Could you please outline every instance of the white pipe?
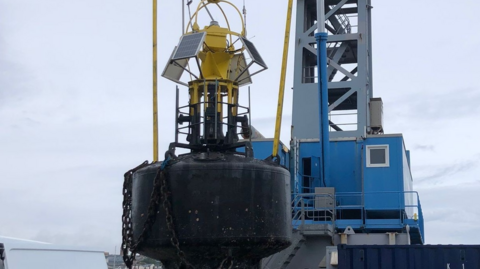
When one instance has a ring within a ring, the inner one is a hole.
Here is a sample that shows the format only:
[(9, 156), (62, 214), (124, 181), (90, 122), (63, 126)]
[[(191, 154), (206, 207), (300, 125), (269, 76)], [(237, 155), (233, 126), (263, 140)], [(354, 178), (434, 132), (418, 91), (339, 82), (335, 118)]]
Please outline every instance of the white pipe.
[(325, 1), (323, 0), (317, 0), (317, 25), (318, 33), (324, 33), (326, 32), (325, 27), (325, 20), (326, 22), (325, 15)]

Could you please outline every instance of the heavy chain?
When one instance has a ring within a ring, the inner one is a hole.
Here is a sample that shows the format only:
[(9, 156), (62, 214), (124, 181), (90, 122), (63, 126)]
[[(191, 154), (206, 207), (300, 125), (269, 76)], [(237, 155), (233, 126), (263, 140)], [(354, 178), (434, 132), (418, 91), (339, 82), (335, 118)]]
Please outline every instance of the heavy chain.
[[(170, 241), (172, 245), (176, 250), (176, 253), (180, 261), (188, 269), (196, 269), (186, 258), (186, 254), (181, 250), (179, 241), (175, 229), (172, 211), (172, 206), (169, 197), (170, 195), (165, 168), (169, 161), (169, 158), (166, 159), (158, 170), (154, 180), (153, 187), (147, 212), (147, 217), (140, 235), (137, 240), (134, 240), (132, 220), (132, 186), (133, 174), (140, 169), (148, 166), (148, 162), (146, 161), (137, 167), (126, 172), (124, 176), (123, 196), (124, 198), (123, 202), (122, 229), (122, 249), (124, 262), (127, 268), (131, 269), (134, 262), (137, 249), (144, 241), (156, 220), (156, 216), (158, 212), (161, 201), (166, 217), (166, 222), (167, 228), (170, 234)], [(233, 268), (234, 263), (232, 257), (226, 257), (221, 263), (218, 269), (229, 268)]]
[(170, 159), (164, 161), (158, 170), (154, 180), (153, 189), (151, 194), (150, 201), (147, 211), (147, 217), (140, 235), (134, 245), (133, 230), (131, 222), (132, 197), (131, 194), (132, 182), (133, 174), (139, 169), (144, 167), (143, 165), (131, 170), (125, 174), (124, 193), (124, 213), (127, 217), (123, 218), (125, 232), (123, 241), (125, 246), (122, 245), (124, 262), (129, 269), (132, 267), (138, 247), (144, 242), (154, 223), (155, 223), (159, 205), (162, 196), (165, 196), (166, 192), (163, 192), (162, 185), (165, 185), (166, 179), (165, 172), (165, 168)]
[(184, 264), (188, 268), (196, 268), (192, 264), (187, 261), (185, 253), (181, 249), (179, 240), (178, 240), (174, 226), (172, 213), (171, 210), (172, 206), (169, 198), (169, 194), (167, 182), (165, 173), (161, 173), (160, 176), (161, 179), (160, 182), (161, 197), (163, 198), (162, 204), (165, 211), (166, 217), (166, 222), (167, 228), (170, 233), (170, 239), (172, 246), (176, 248), (177, 255), (183, 265)]
[(148, 161), (146, 161), (141, 164), (133, 169), (129, 170), (124, 174), (123, 197), (123, 204), (122, 227), (122, 246), (121, 246), (124, 262), (129, 269), (133, 264), (135, 257), (135, 249), (133, 249), (133, 236), (132, 213), (132, 182), (133, 174), (140, 169), (145, 167), (148, 165)]
[(158, 170), (154, 180), (153, 189), (151, 194), (150, 201), (147, 212), (147, 217), (140, 235), (134, 244), (132, 220), (132, 182), (133, 174), (138, 170), (148, 165), (148, 161), (143, 163), (137, 167), (125, 173), (124, 190), (124, 198), (123, 207), (124, 211), (122, 219), (123, 221), (123, 228), (122, 232), (123, 238), (122, 244), (123, 258), (127, 268), (131, 268), (135, 259), (136, 252), (138, 248), (145, 240), (154, 223), (155, 223), (160, 203), (162, 204), (166, 214), (166, 220), (167, 228), (171, 235), (170, 240), (177, 252), (177, 255), (181, 262), (183, 264), (188, 268), (195, 268), (186, 259), (186, 255), (180, 248), (180, 244), (175, 231), (171, 209), (171, 204), (169, 198), (169, 193), (167, 183), (167, 178), (165, 170), (170, 158), (167, 158)]

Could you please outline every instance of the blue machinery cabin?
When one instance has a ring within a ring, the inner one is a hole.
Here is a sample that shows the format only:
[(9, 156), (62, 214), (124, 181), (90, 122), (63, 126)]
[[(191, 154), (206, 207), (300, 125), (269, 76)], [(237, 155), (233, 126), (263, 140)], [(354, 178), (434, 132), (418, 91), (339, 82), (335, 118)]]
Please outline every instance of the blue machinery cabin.
[[(383, 102), (381, 98), (373, 98), (371, 18), (371, 0), (329, 0), (325, 1), (309, 0), (297, 0), (296, 23), (296, 39), (294, 71), (292, 135), (289, 151), (280, 143), (279, 158), (281, 164), (289, 168), (291, 175), (293, 229), (323, 230), (330, 235), (347, 232), (361, 234), (379, 234), (392, 233), (403, 234), (407, 244), (423, 244), (425, 240), (423, 213), (418, 193), (414, 191), (410, 162), (410, 153), (407, 148), (402, 134), (385, 134), (383, 126)], [(252, 140), (255, 157), (260, 159), (268, 157), (273, 144), (271, 140)], [(328, 85), (322, 89), (322, 68)], [(321, 99), (322, 91), (327, 92), (327, 98)], [(322, 176), (322, 164), (326, 172), (326, 176)], [(317, 2), (324, 2), (324, 7), (317, 6)], [(320, 57), (323, 49), (327, 57)], [(325, 38), (322, 45), (322, 34)], [(322, 133), (325, 128), (328, 132)]]
[[(369, 233), (406, 232), (409, 226), (411, 244), (424, 244), (424, 230), (422, 210), (418, 193), (413, 190), (413, 180), (410, 167), (410, 152), (406, 149), (402, 134), (383, 135), (370, 135), (361, 140), (334, 139), (330, 140), (331, 177), (327, 182), (321, 182), (318, 173), (320, 158), (315, 154), (317, 141), (294, 141), (290, 152), (282, 145), (279, 156), (281, 164), (290, 168), (291, 175), (293, 227), (300, 230), (304, 225), (330, 224), (334, 231), (342, 232), (349, 227), (360, 233)], [(268, 157), (273, 144), (272, 140), (263, 139), (251, 141), (256, 158)], [(320, 226), (326, 229), (329, 226)]]

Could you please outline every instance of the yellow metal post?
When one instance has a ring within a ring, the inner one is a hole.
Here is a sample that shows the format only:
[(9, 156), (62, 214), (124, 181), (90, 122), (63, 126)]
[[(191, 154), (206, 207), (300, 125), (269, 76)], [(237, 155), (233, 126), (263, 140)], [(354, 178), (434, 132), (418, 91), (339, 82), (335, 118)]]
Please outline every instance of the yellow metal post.
[(157, 0), (153, 0), (153, 162), (157, 162), (159, 158), (158, 149), (158, 117), (157, 84)]
[(279, 142), (280, 140), (281, 124), (283, 111), (283, 107), (285, 86), (286, 75), (288, 58), (289, 45), (291, 25), (293, 4), (293, 0), (289, 0), (288, 5), (286, 26), (285, 33), (284, 46), (282, 64), (280, 81), (279, 92), (279, 97), (278, 101), (276, 122), (272, 156), (275, 157), (278, 155)]

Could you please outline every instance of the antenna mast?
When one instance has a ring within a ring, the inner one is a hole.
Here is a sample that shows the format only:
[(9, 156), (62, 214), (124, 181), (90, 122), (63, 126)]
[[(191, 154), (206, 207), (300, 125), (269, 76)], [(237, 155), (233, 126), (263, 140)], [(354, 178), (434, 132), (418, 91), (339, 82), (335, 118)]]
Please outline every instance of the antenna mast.
[(245, 32), (244, 34), (246, 38), (247, 36), (247, 12), (246, 7), (245, 0), (243, 2), (243, 8), (244, 22), (244, 26)]
[(157, 84), (157, 0), (153, 0), (153, 163), (158, 161), (158, 117)]

